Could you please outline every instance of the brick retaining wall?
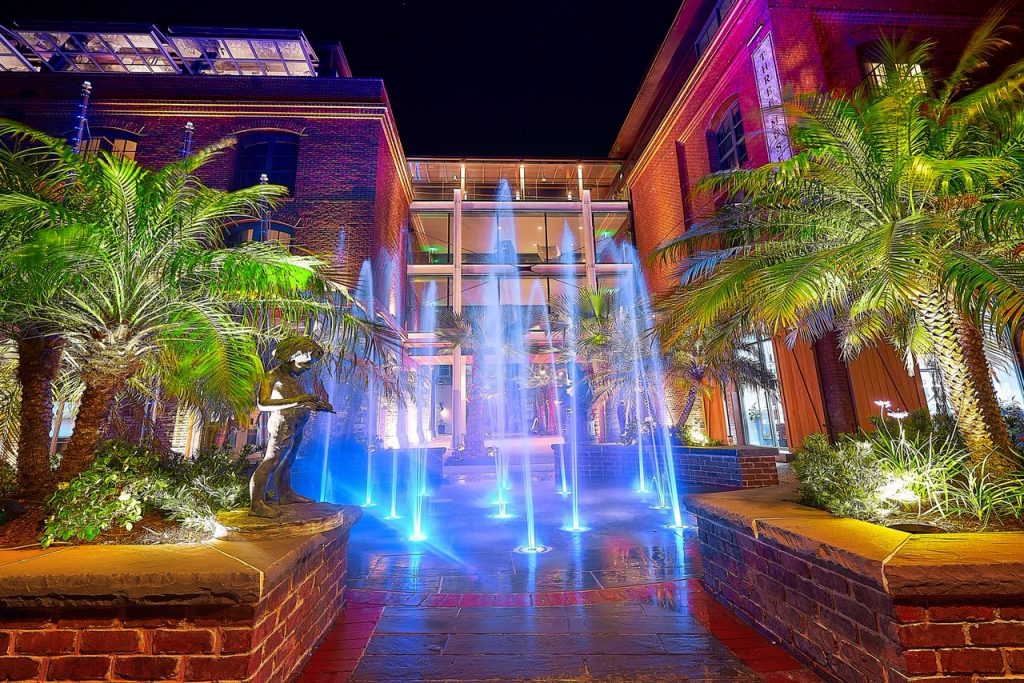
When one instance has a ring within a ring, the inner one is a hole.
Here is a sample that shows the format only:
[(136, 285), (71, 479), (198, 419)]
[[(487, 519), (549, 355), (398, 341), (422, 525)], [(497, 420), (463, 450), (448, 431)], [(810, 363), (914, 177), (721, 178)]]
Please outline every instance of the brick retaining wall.
[(296, 676), (315, 647), (344, 607), (349, 529), (358, 516), (355, 507), (350, 519), (341, 527), (317, 535), (260, 541), (154, 546), (74, 546), (41, 551), (0, 551), (0, 680), (227, 681), (284, 682)]
[(950, 534), (910, 535), (868, 523), (839, 518), (795, 504), (777, 488), (687, 497), (687, 508), (697, 517), (706, 586), (715, 597), (746, 621), (830, 679), (860, 683), (1001, 681), (1024, 675), (1024, 533)]
[[(750, 488), (775, 485), (779, 483), (775, 458), (778, 449), (754, 447), (726, 447), (700, 448), (675, 445), (672, 450), (677, 482), (681, 485), (695, 485), (722, 488)], [(578, 457), (579, 479), (592, 483), (617, 483), (639, 481), (638, 447), (634, 445), (589, 443), (579, 446)], [(653, 448), (649, 443), (644, 445), (645, 461), (645, 475), (649, 480), (654, 472)], [(556, 479), (560, 480), (561, 470), (557, 461), (563, 446), (557, 444), (552, 446), (556, 460)]]

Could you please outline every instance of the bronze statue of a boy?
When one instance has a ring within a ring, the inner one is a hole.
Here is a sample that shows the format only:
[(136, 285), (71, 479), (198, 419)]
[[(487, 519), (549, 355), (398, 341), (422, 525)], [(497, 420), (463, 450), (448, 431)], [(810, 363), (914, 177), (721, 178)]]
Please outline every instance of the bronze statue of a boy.
[(302, 440), (303, 430), (312, 411), (333, 411), (332, 407), (324, 398), (304, 391), (299, 377), (310, 368), (312, 363), (323, 356), (324, 349), (313, 340), (303, 336), (292, 336), (279, 342), (273, 356), (280, 363), (264, 375), (259, 389), (258, 406), (261, 411), (269, 413), (268, 426), (268, 441), (265, 455), (250, 480), (251, 514), (260, 517), (276, 517), (281, 514), (267, 501), (267, 486), (271, 476), (279, 504), (315, 502), (295, 492), (291, 484), (291, 469)]

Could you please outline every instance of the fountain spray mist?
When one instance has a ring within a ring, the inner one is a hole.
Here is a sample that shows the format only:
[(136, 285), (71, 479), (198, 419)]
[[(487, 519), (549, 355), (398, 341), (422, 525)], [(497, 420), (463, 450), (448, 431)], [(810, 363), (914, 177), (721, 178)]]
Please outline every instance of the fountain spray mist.
[[(676, 528), (684, 527), (683, 523), (676, 476), (671, 435), (670, 420), (664, 398), (664, 371), (659, 339), (655, 336), (652, 341), (652, 351), (650, 355), (650, 382), (654, 382), (658, 390), (646, 392), (652, 414), (652, 439), (656, 464), (660, 450), (662, 465), (658, 480), (664, 479), (660, 488), (668, 499), (668, 503), (672, 511), (673, 521), (669, 526)], [(655, 322), (649, 293), (645, 281), (637, 276), (635, 294), (643, 329), (653, 329)], [(640, 264), (635, 249), (628, 245), (624, 245), (624, 254), (632, 265), (634, 273), (639, 273)]]
[[(576, 293), (571, 290), (566, 298), (568, 320), (567, 339), (572, 354), (565, 366), (568, 399), (567, 414), (567, 444), (569, 451), (569, 465), (572, 490), (570, 531), (584, 531), (580, 518), (579, 459), (580, 440), (587, 437), (586, 430), (586, 416), (581, 414), (581, 409), (585, 411), (589, 407), (580, 405), (579, 396), (582, 385), (586, 380), (578, 364), (577, 349), (579, 334), (580, 313)], [(562, 276), (565, 282), (574, 284), (576, 277), (575, 264), (578, 247), (576, 237), (569, 223), (564, 221), (560, 260), (563, 265)]]
[[(363, 305), (368, 319), (372, 321), (376, 319), (373, 274), (371, 263), (368, 259), (363, 261), (357, 283), (356, 295)], [(376, 435), (378, 422), (377, 415), (377, 397), (373, 379), (369, 378), (366, 389), (367, 431), (367, 438), (371, 441)], [(374, 448), (372, 443), (367, 443), (365, 497), (362, 507), (372, 507), (376, 505), (373, 499), (374, 487), (374, 474), (373, 470)]]

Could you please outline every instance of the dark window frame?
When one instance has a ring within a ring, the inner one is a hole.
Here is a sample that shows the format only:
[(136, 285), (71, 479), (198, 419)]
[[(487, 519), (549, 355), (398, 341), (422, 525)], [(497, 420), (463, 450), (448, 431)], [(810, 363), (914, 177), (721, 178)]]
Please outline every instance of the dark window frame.
[[(103, 151), (118, 155), (135, 161), (138, 151), (138, 147), (141, 136), (139, 133), (125, 129), (108, 126), (96, 126), (87, 129), (82, 142), (82, 151), (85, 156), (89, 156), (99, 151)], [(130, 149), (117, 149), (117, 141), (121, 141), (134, 143), (134, 147)], [(93, 141), (97, 141), (97, 145), (93, 148)]]
[(746, 146), (746, 139), (741, 110), (738, 101), (734, 101), (726, 108), (724, 113), (718, 117), (709, 134), (709, 139), (712, 155), (712, 167), (714, 171), (723, 171), (741, 168), (749, 161), (749, 156)]
[(287, 187), (290, 195), (295, 196), (300, 136), (294, 133), (275, 131), (260, 131), (246, 134), (240, 137), (237, 149), (234, 185), (234, 189), (241, 189), (259, 184), (261, 175), (266, 173), (269, 183)]

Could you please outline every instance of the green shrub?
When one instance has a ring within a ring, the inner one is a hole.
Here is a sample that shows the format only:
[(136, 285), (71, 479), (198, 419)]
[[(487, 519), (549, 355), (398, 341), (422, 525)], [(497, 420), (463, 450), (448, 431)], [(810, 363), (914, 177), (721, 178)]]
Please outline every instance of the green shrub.
[(248, 450), (239, 455), (223, 449), (210, 448), (199, 452), (191, 459), (175, 454), (165, 464), (172, 484), (160, 493), (156, 506), (167, 513), (168, 518), (181, 522), (184, 527), (200, 530), (212, 530), (218, 511), (236, 509), (249, 505), (248, 477), (246, 473)]
[(710, 439), (705, 437), (703, 440), (697, 438), (693, 433), (691, 426), (685, 423), (679, 422), (673, 428), (674, 434), (680, 443), (686, 446), (705, 447), (723, 446), (723, 442), (718, 439)]
[(966, 465), (960, 475), (951, 482), (946, 492), (942, 505), (937, 506), (937, 510), (942, 517), (966, 517), (976, 520), (982, 528), (988, 526), (993, 518), (1014, 518), (1020, 520), (1024, 511), (1024, 473), (999, 477), (989, 470), (986, 461)]
[(56, 540), (93, 540), (103, 532), (118, 527), (130, 531), (135, 523), (152, 511), (156, 511), (192, 530), (212, 530), (217, 511), (236, 509), (249, 504), (248, 479), (245, 472), (247, 454), (237, 455), (223, 449), (206, 449), (190, 459), (174, 454), (161, 454), (140, 446), (117, 441), (102, 444), (91, 466), (70, 482), (60, 485), (48, 504), (51, 511), (41, 541), (44, 547)]
[(1015, 402), (1000, 404), (1001, 413), (1006, 424), (1014, 447), (1020, 451), (1024, 451), (1024, 408), (1019, 404)]
[(800, 483), (800, 492), (804, 503), (827, 510), (837, 515), (875, 521), (916, 519), (923, 522), (968, 521), (983, 529), (997, 519), (1024, 519), (1024, 472), (1000, 477), (989, 469), (986, 462), (972, 463), (959, 435), (950, 423), (918, 414), (903, 420), (875, 418), (875, 431), (862, 434), (858, 438), (846, 437), (832, 445), (824, 434), (811, 435), (797, 452), (793, 466)]
[(98, 451), (92, 464), (72, 481), (61, 483), (47, 505), (53, 513), (47, 518), (41, 542), (45, 548), (55, 540), (69, 541), (73, 538), (91, 541), (109, 528), (120, 527), (130, 531), (151, 507), (151, 503), (169, 484), (169, 480), (159, 467), (159, 455), (142, 447), (117, 441), (103, 443)]
[(0, 498), (12, 496), (18, 490), (17, 475), (16, 467), (0, 455)]
[(868, 444), (886, 476), (886, 483), (880, 495), (891, 504), (906, 509), (915, 507), (918, 514), (941, 510), (947, 502), (949, 489), (961, 474), (968, 459), (967, 452), (957, 431), (946, 424), (931, 421), (925, 413), (923, 420), (919, 411), (904, 422), (890, 419), (876, 421), (876, 430), (863, 434), (861, 439)]
[(876, 457), (868, 444), (845, 438), (834, 446), (823, 433), (808, 436), (801, 448), (796, 451), (793, 468), (800, 482), (799, 491), (803, 502), (811, 506), (821, 508), (840, 516), (871, 520), (877, 518), (881, 503), (879, 491), (885, 484), (885, 476)]

